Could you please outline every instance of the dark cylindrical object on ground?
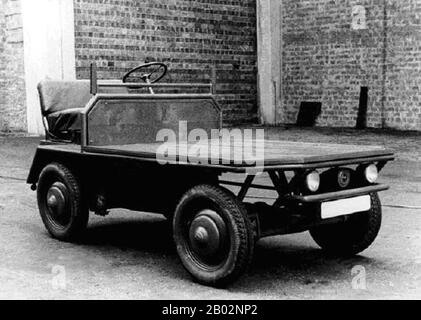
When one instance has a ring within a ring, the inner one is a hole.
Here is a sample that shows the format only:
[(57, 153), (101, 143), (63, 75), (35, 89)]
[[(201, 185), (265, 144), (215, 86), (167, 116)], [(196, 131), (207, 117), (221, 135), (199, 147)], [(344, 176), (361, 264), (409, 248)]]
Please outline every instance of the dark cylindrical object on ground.
[(365, 129), (367, 126), (367, 118), (368, 98), (368, 87), (361, 87), (360, 94), (359, 106), (357, 122), (356, 127), (358, 129)]

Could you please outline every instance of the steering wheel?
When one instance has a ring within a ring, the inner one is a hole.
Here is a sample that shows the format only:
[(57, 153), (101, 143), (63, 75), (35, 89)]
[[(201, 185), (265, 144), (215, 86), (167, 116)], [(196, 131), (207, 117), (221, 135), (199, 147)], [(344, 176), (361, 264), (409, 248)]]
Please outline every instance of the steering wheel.
[[(148, 84), (152, 84), (157, 82), (159, 81), (167, 74), (168, 68), (164, 63), (156, 62), (151, 62), (153, 63), (149, 63), (141, 65), (131, 70), (124, 75), (123, 80), (122, 78), (123, 83), (127, 83), (127, 79), (134, 73), (141, 71), (145, 69), (142, 74), (138, 77)], [(151, 79), (153, 75), (158, 75), (155, 79)]]

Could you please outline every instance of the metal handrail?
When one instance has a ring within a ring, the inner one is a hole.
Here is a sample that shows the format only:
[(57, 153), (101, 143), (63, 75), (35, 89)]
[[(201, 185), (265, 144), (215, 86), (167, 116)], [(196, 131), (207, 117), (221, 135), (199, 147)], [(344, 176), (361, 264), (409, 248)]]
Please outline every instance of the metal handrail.
[(98, 86), (101, 87), (113, 87), (117, 88), (122, 87), (128, 87), (147, 88), (151, 88), (149, 87), (156, 88), (162, 87), (165, 88), (206, 88), (211, 89), (213, 88), (213, 84), (197, 83), (158, 83), (154, 84), (140, 83), (122, 83), (102, 82), (98, 82)]
[(99, 88), (122, 88), (147, 88), (151, 90), (151, 93), (153, 93), (153, 88), (205, 88), (209, 89), (209, 94), (215, 94), (214, 89), (215, 87), (213, 83), (153, 83), (133, 83), (113, 82), (116, 80), (103, 80), (99, 81), (97, 74), (97, 67), (95, 63), (92, 63), (90, 67), (90, 80), (91, 94), (96, 96)]

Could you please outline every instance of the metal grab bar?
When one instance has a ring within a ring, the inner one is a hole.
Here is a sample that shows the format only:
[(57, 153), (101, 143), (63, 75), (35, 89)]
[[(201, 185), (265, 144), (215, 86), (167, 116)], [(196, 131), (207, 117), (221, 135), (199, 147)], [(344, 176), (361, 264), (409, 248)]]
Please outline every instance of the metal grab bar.
[(153, 84), (149, 83), (133, 83), (113, 82), (116, 80), (103, 80), (99, 81), (97, 74), (97, 67), (95, 63), (91, 63), (90, 70), (90, 90), (92, 95), (96, 95), (99, 88), (122, 88), (149, 88), (153, 94), (153, 88), (188, 88), (197, 89), (204, 88), (209, 89), (209, 94), (214, 94), (214, 89), (215, 87), (213, 83), (157, 83)]
[(98, 82), (98, 86), (101, 87), (129, 87), (150, 88), (148, 87), (157, 88), (161, 87), (166, 88), (207, 88), (211, 89), (213, 88), (213, 84), (196, 83), (189, 84), (191, 83), (158, 83), (154, 84), (140, 83), (122, 83), (102, 82)]
[[(214, 85), (210, 83), (211, 84), (197, 83), (157, 83), (153, 84), (141, 83), (124, 83), (102, 82), (98, 82), (98, 88), (120, 88), (143, 89), (147, 89), (151, 90), (151, 94), (154, 94), (153, 90), (154, 88), (181, 89), (185, 88), (192, 89), (207, 89), (210, 94), (214, 94)], [(107, 81), (106, 79), (102, 81)]]

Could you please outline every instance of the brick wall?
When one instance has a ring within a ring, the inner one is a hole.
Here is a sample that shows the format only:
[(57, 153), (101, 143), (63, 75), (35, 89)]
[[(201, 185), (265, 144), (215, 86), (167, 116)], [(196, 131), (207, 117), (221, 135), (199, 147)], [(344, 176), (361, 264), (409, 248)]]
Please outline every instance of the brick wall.
[(421, 130), (421, 17), (421, 0), (408, 0), (404, 1), (394, 0), (388, 0), (386, 9), (387, 13), (386, 27), (387, 33), (386, 49), (387, 55), (385, 90), (386, 125), (403, 129), (412, 129)]
[[(301, 101), (320, 101), (323, 105), (318, 124), (325, 126), (355, 126), (358, 110), (360, 86), (369, 86), (368, 117), (368, 125), (372, 127), (388, 127), (421, 130), (420, 93), (419, 89), (421, 68), (420, 25), (421, 4), (419, 0), (400, 1), (396, 0), (366, 0), (356, 1), (352, 0), (332, 1), (283, 0), (283, 62), (282, 66), (283, 80), (283, 108), (278, 112), (285, 117), (287, 122), (295, 122)], [(351, 27), (353, 5), (362, 5), (366, 8), (367, 29), (354, 31)]]
[[(396, 0), (281, 0), (283, 13), (282, 32), (283, 47), (282, 60), (283, 102), (277, 118), (294, 124), (301, 101), (321, 101), (324, 109), (317, 124), (327, 126), (355, 126), (361, 86), (369, 86), (368, 125), (372, 127), (388, 127), (421, 130), (421, 20), (421, 2), (417, 0), (400, 1)], [(170, 67), (169, 81), (193, 81), (206, 82), (211, 80), (212, 68), (216, 69), (218, 98), (224, 109), (226, 123), (256, 121), (256, 33), (255, 0), (197, 0), (143, 0), (135, 1), (113, 0), (75, 0), (77, 76), (87, 79), (89, 62), (96, 61), (100, 66), (102, 77), (120, 77), (128, 69), (141, 63), (154, 60), (166, 62)], [(26, 131), (26, 117), (22, 25), (20, 0), (0, 0), (0, 131)], [(351, 30), (352, 10), (353, 5), (364, 5), (367, 15), (367, 30)]]
[(26, 113), (25, 92), (24, 71), (23, 38), (20, 0), (0, 0), (0, 131), (26, 131)]
[(210, 82), (213, 68), (215, 68), (217, 77), (217, 97), (224, 110), (224, 117), (227, 123), (255, 121), (257, 112), (256, 100), (256, 25), (255, 0), (198, 0), (147, 0), (137, 1), (75, 0), (76, 52), (77, 74), (78, 78), (87, 78), (90, 61), (96, 61), (100, 68), (100, 77), (121, 77), (125, 71), (146, 61), (158, 61), (167, 63), (171, 70), (166, 80), (170, 82)]

